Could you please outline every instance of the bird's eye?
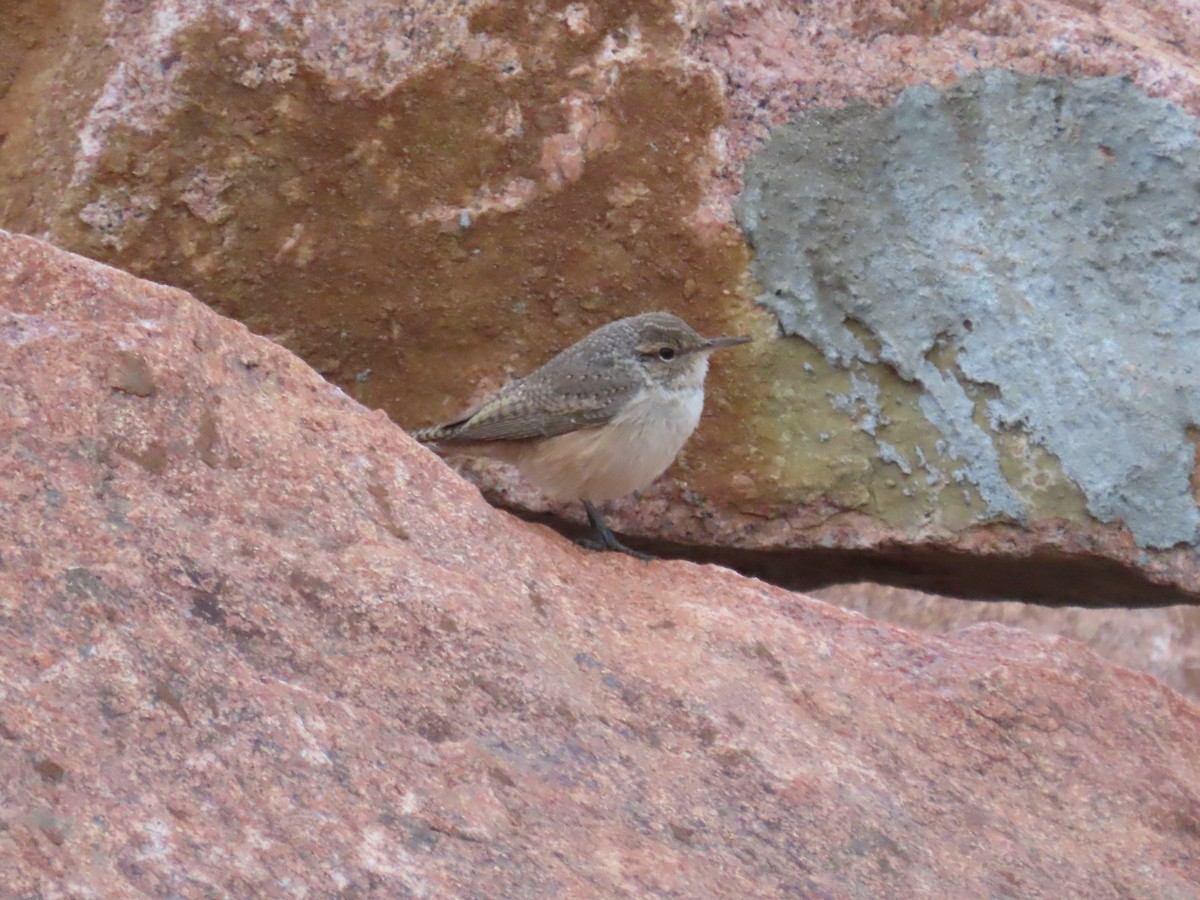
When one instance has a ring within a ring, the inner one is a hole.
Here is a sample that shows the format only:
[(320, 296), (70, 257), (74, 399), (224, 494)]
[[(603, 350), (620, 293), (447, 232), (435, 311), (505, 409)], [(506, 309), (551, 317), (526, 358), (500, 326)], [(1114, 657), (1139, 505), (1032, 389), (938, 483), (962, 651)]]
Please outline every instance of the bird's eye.
[(676, 351), (672, 348), (668, 346), (663, 346), (658, 351), (658, 355), (662, 360), (667, 361), (674, 359), (676, 355)]

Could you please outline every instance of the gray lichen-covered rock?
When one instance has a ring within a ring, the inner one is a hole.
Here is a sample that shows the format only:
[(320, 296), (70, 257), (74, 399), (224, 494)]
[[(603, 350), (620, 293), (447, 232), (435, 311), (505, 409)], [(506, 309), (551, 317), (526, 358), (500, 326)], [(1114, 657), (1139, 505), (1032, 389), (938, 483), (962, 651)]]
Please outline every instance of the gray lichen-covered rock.
[[(852, 369), (881, 460), (894, 463), (915, 491), (975, 491), (978, 521), (1070, 514), (1048, 488), (1079, 490), (1091, 515), (1104, 522), (1123, 522), (1144, 548), (1196, 543), (1200, 517), (1190, 488), (1195, 449), (1189, 431), (1200, 418), (1200, 238), (1197, 214), (1200, 161), (1195, 119), (1167, 102), (1149, 98), (1125, 79), (1037, 78), (993, 70), (941, 92), (925, 87), (908, 89), (892, 107), (815, 111), (779, 129), (749, 163), (738, 215), (756, 252), (754, 271), (784, 329), (817, 345), (830, 362)], [(935, 449), (893, 435), (875, 383), (881, 365), (920, 387), (919, 411), (936, 431)]]

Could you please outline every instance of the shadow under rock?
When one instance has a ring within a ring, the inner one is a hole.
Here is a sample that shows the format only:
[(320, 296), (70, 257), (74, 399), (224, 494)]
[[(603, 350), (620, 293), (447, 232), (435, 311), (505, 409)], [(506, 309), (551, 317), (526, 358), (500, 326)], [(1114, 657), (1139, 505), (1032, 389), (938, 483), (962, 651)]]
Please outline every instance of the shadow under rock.
[[(619, 535), (632, 548), (658, 557), (719, 565), (789, 590), (807, 592), (841, 583), (872, 582), (963, 599), (1021, 601), (1054, 607), (1115, 608), (1151, 608), (1200, 603), (1200, 588), (1192, 593), (1173, 585), (1155, 583), (1136, 570), (1112, 560), (1045, 549), (1022, 555), (986, 557), (937, 547), (887, 546), (866, 550), (854, 549), (741, 550), (736, 548), (695, 545)], [(574, 541), (590, 533), (585, 526), (550, 515), (503, 507), (523, 520), (547, 526)]]

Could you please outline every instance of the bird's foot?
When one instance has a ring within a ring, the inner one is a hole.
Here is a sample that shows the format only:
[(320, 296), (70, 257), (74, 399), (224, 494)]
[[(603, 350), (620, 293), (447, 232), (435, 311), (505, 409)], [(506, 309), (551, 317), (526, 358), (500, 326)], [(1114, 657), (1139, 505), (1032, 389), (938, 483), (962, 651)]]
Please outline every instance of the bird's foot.
[(580, 538), (576, 543), (580, 546), (593, 551), (608, 552), (621, 552), (637, 559), (648, 562), (656, 560), (660, 558), (629, 547), (614, 537), (610, 540), (594, 538)]
[(605, 523), (596, 509), (589, 501), (583, 501), (588, 518), (593, 530), (593, 536), (578, 540), (579, 545), (591, 550), (615, 552), (621, 552), (643, 561), (653, 561), (659, 558), (652, 555), (633, 549), (622, 543)]

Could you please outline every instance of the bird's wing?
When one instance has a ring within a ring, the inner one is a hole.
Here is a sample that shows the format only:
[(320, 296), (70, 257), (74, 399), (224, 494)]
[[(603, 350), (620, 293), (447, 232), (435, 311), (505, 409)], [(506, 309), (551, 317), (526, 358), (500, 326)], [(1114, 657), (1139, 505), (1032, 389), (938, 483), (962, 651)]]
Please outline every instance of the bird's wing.
[(553, 385), (536, 372), (527, 378), (510, 383), (476, 407), (451, 422), (414, 432), (413, 437), (424, 443), (456, 444), (483, 441), (514, 441), (550, 437), (604, 424), (612, 419), (623, 405), (630, 393), (627, 388), (619, 387), (603, 376), (584, 376), (564, 382), (561, 377)]

